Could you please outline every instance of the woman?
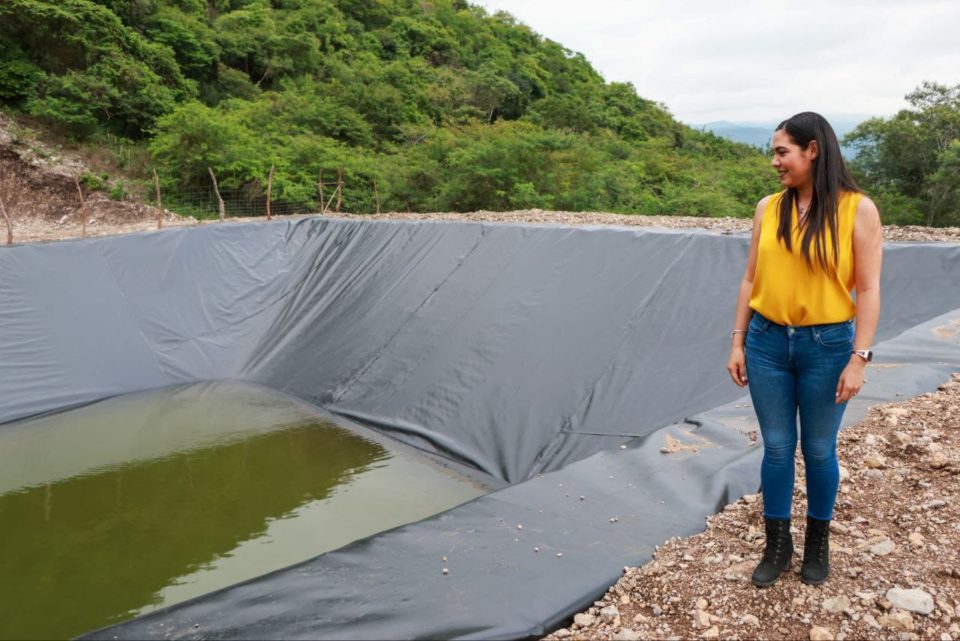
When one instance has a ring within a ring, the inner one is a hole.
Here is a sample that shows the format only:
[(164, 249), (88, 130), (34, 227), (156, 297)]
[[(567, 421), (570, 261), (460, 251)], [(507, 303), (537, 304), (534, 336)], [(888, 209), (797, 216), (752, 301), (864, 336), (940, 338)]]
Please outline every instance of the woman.
[(882, 254), (882, 230), (876, 205), (859, 190), (844, 164), (836, 136), (828, 122), (817, 113), (803, 112), (781, 123), (773, 134), (773, 165), (785, 190), (762, 199), (757, 205), (748, 262), (737, 302), (728, 371), (736, 385), (749, 387), (764, 443), (761, 477), (766, 538), (765, 555), (751, 577), (756, 586), (770, 586), (789, 568), (793, 551), (790, 523), (799, 414), (801, 448), (805, 463), (808, 507), (801, 581), (816, 585), (827, 579), (829, 564), (829, 528), (839, 483), (839, 465), (836, 454), (837, 432), (847, 401), (861, 391), (880, 310), (879, 284)]

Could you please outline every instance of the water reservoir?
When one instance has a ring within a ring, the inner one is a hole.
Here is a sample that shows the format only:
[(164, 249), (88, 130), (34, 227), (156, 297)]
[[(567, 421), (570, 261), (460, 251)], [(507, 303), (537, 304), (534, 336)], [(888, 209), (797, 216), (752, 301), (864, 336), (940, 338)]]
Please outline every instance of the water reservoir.
[(230, 382), (196, 384), (116, 397), (76, 409), (20, 422), (0, 431), (0, 523), (18, 525), (0, 529), (0, 599), (5, 614), (0, 618), (0, 638), (65, 638), (292, 565), (372, 534), (440, 512), (487, 492), (488, 488), (419, 453), (361, 428), (344, 429), (319, 410), (266, 387)]

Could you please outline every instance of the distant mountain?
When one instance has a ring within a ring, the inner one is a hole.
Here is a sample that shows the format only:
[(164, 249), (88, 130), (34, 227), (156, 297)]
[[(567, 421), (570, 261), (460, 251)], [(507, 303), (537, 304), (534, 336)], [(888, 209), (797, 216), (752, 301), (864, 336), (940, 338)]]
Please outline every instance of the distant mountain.
[[(774, 129), (779, 122), (745, 122), (716, 121), (692, 126), (696, 129), (705, 130), (727, 139), (760, 148), (766, 152), (769, 148)], [(835, 117), (826, 116), (840, 140), (862, 122), (873, 116), (867, 115), (847, 115)], [(841, 149), (845, 158), (850, 159), (855, 155), (855, 150), (841, 145)]]

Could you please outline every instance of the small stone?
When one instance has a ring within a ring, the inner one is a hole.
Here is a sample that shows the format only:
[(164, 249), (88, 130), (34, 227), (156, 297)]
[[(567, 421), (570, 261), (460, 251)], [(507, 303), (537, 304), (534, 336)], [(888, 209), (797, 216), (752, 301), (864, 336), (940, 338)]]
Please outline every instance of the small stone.
[(654, 605), (653, 607), (652, 605), (652, 613), (656, 616), (661, 616), (663, 612), (662, 608), (658, 605)]
[(533, 549), (534, 552), (537, 553), (539, 552), (539, 547), (537, 546), (536, 545)]
[(565, 628), (561, 628), (553, 633), (554, 637), (562, 639), (570, 637), (572, 635), (570, 631)]
[(867, 453), (864, 457), (863, 462), (865, 467), (869, 469), (878, 469), (886, 467), (886, 460), (884, 456), (877, 452), (873, 451)]
[(612, 623), (620, 617), (619, 611), (616, 607), (611, 605), (603, 608), (600, 612), (600, 616), (603, 621), (608, 624)]
[(622, 628), (613, 636), (613, 641), (640, 641), (641, 637), (637, 632), (629, 628)]
[(448, 575), (449, 573), (449, 569), (447, 568), (443, 568), (442, 570), (442, 574), (444, 575)]
[(850, 601), (846, 596), (842, 595), (840, 596), (828, 598), (824, 600), (821, 607), (826, 612), (834, 614), (841, 613), (849, 609), (851, 605)]
[(849, 532), (849, 530), (847, 527), (835, 520), (831, 520), (829, 524), (829, 531), (840, 534), (845, 534)]
[(700, 637), (706, 639), (719, 639), (719, 630), (718, 626), (712, 626), (701, 634)]
[(809, 632), (809, 637), (810, 641), (833, 641), (834, 636), (831, 630), (820, 626), (813, 626)]
[(922, 534), (918, 532), (913, 532), (908, 535), (908, 540), (911, 545), (915, 547), (922, 547), (924, 543), (924, 538)]
[(747, 495), (743, 496), (743, 500), (748, 504), (754, 504), (757, 500), (759, 495), (755, 494), (750, 494), (752, 495)]
[(914, 625), (912, 615), (908, 612), (900, 610), (896, 610), (890, 614), (886, 614), (880, 617), (878, 621), (881, 626), (906, 631), (913, 631)]
[(940, 469), (945, 467), (949, 464), (949, 460), (944, 453), (940, 452), (936, 452), (929, 458), (928, 463), (932, 469)]
[(693, 618), (695, 627), (702, 629), (710, 627), (713, 622), (710, 614), (702, 609), (697, 609), (694, 613)]
[(705, 610), (709, 606), (709, 602), (704, 598), (701, 598), (697, 600), (696, 604), (696, 608), (700, 610)]
[(622, 594), (619, 601), (621, 605), (628, 605), (631, 603), (631, 599), (629, 595), (630, 594)]
[(754, 627), (759, 627), (760, 623), (758, 618), (751, 614), (746, 614), (741, 617), (742, 623), (749, 625), (756, 626)]
[(649, 618), (644, 615), (641, 613), (637, 613), (633, 618), (633, 622), (636, 623), (643, 623), (649, 621)]
[(561, 552), (557, 552), (556, 555), (557, 558), (562, 557), (562, 553)]
[(848, 480), (850, 478), (850, 474), (848, 470), (843, 466), (839, 466), (839, 478), (841, 482)]
[(883, 472), (879, 469), (868, 469), (863, 473), (868, 479), (878, 480), (883, 478)]
[(523, 529), (523, 525), (522, 524), (518, 524), (517, 527), (518, 530), (522, 530)]
[(917, 589), (908, 589), (890, 588), (885, 595), (886, 599), (890, 601), (893, 606), (900, 609), (925, 615), (930, 614), (934, 608), (934, 602), (932, 596), (923, 590)]
[(893, 553), (896, 549), (895, 544), (888, 538), (884, 537), (884, 538), (876, 542), (869, 546), (869, 551), (873, 554), (879, 556), (885, 556)]
[(579, 613), (574, 616), (574, 623), (582, 628), (589, 627), (593, 625), (596, 619), (594, 616), (586, 613)]
[(863, 615), (863, 620), (866, 624), (875, 629), (881, 629), (882, 626), (878, 623), (876, 619), (872, 614), (867, 613)]

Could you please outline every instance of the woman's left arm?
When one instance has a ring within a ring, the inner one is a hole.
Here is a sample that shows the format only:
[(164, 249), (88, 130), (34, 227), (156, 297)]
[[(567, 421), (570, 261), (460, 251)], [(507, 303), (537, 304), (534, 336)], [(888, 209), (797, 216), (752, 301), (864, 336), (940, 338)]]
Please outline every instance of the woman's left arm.
[[(883, 236), (879, 213), (875, 204), (867, 197), (863, 195), (858, 205), (855, 217), (853, 236), (853, 248), (856, 285), (856, 329), (854, 343), (854, 350), (866, 350), (871, 348), (879, 319), (880, 305), (880, 280)], [(850, 361), (840, 376), (836, 392), (836, 402), (840, 403), (848, 400), (861, 390), (864, 380), (867, 361), (855, 354), (851, 354)]]

